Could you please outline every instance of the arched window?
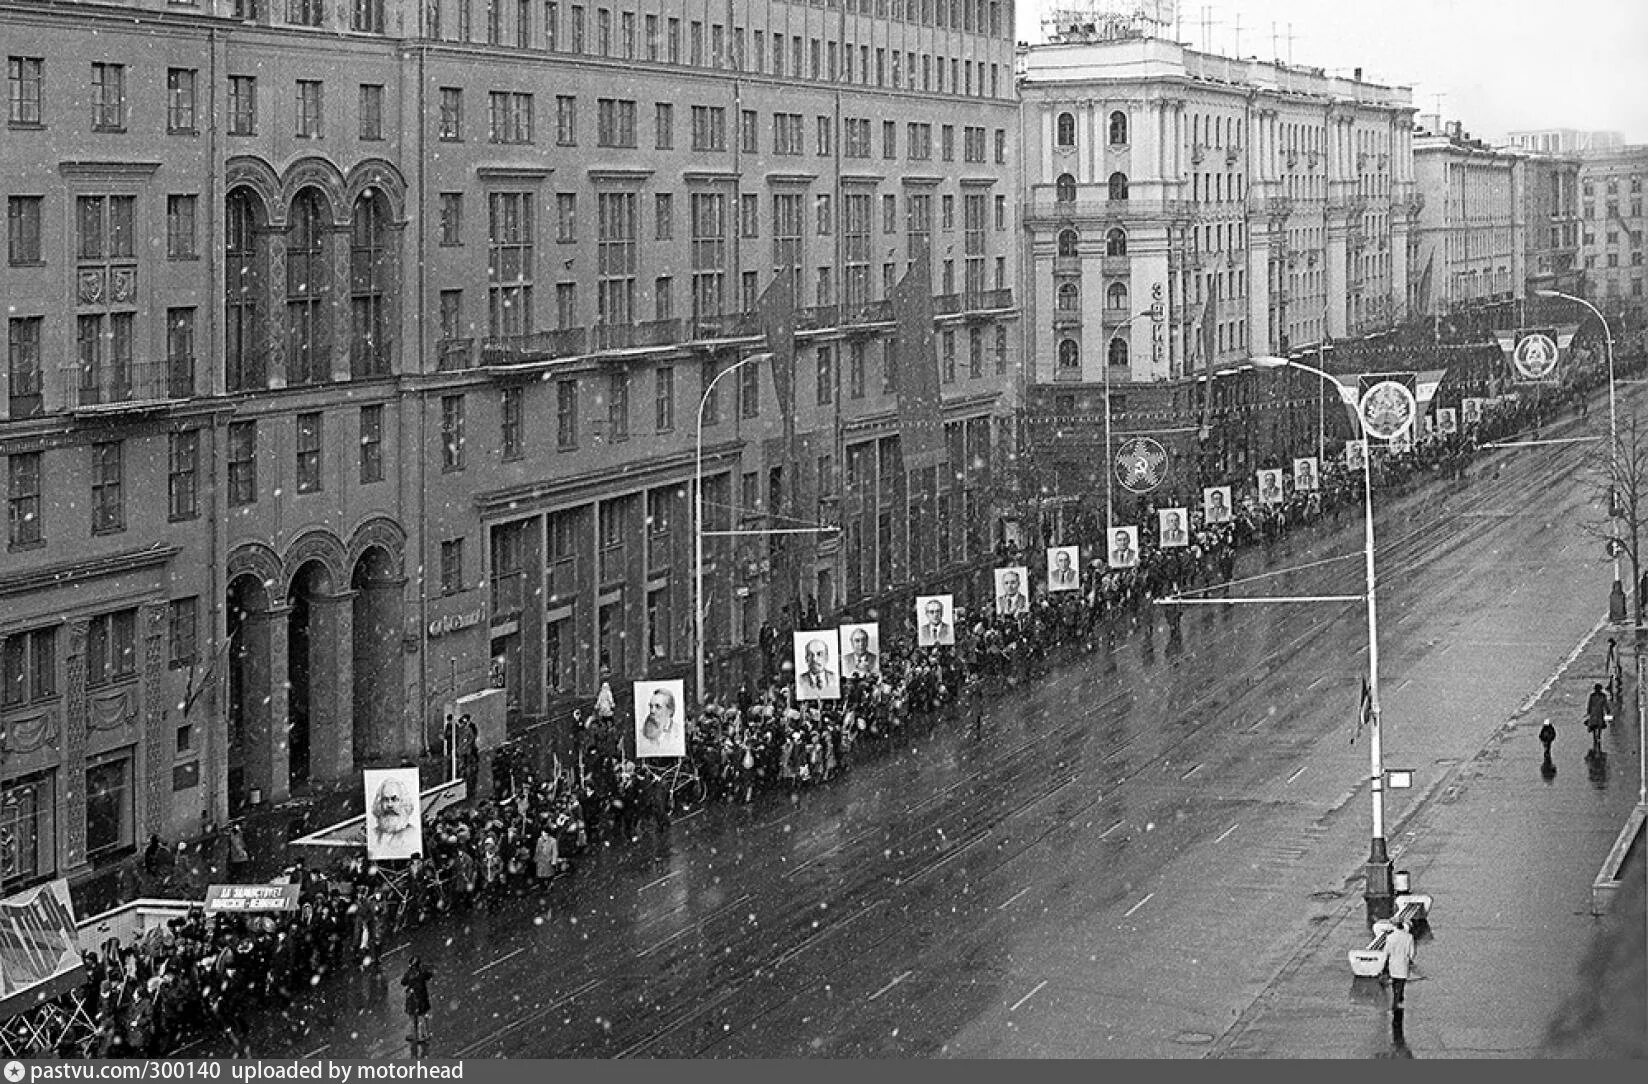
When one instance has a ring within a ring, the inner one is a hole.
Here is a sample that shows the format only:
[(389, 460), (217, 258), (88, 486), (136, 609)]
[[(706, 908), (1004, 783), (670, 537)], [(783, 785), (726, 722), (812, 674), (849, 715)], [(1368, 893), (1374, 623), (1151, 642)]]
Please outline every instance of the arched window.
[(1056, 122), (1056, 145), (1061, 148), (1072, 148), (1076, 146), (1076, 124), (1074, 116), (1070, 113), (1065, 112), (1058, 115)]
[(1127, 237), (1125, 231), (1118, 227), (1112, 227), (1106, 233), (1105, 252), (1106, 256), (1127, 256)]
[(371, 189), (366, 189), (357, 201), (353, 211), (350, 260), (351, 322), (350, 354), (352, 374), (357, 378), (388, 375), (389, 370), (389, 330), (386, 305), (388, 270), (387, 226), (383, 197)]
[(1074, 202), (1076, 198), (1076, 183), (1073, 175), (1066, 173), (1059, 176), (1056, 183), (1056, 199), (1060, 202)]
[(1080, 307), (1080, 289), (1077, 283), (1070, 281), (1066, 281), (1059, 284), (1057, 291), (1057, 309), (1061, 312), (1078, 312)]
[(1128, 365), (1129, 353), (1127, 341), (1123, 338), (1118, 336), (1111, 339), (1108, 346), (1107, 361), (1110, 366), (1120, 367)]
[(1128, 303), (1128, 291), (1126, 286), (1118, 282), (1110, 285), (1106, 292), (1106, 305), (1109, 310), (1126, 310)]
[(1077, 257), (1079, 236), (1076, 230), (1066, 229), (1059, 233), (1057, 241), (1057, 256), (1062, 257)]
[(1078, 341), (1072, 338), (1066, 338), (1059, 341), (1057, 357), (1058, 368), (1062, 370), (1080, 370), (1080, 347)]
[(227, 196), (225, 219), (225, 388), (230, 392), (263, 388), (266, 378), (263, 353), (258, 348), (257, 321), (258, 299), (263, 287), (257, 257), (257, 236), (264, 219), (258, 201), (248, 189), (238, 188)]
[(1124, 201), (1128, 199), (1128, 180), (1126, 175), (1120, 172), (1115, 172), (1110, 175), (1108, 183), (1108, 199), (1115, 201)]
[(1108, 141), (1110, 145), (1125, 145), (1128, 141), (1128, 122), (1127, 115), (1120, 110), (1111, 112), (1108, 119)]
[(292, 205), (287, 245), (287, 268), (286, 285), (289, 344), (287, 360), (288, 384), (316, 383), (329, 378), (329, 338), (326, 333), (325, 302), (328, 291), (328, 247), (329, 225), (320, 195), (312, 189), (305, 189), (296, 196)]

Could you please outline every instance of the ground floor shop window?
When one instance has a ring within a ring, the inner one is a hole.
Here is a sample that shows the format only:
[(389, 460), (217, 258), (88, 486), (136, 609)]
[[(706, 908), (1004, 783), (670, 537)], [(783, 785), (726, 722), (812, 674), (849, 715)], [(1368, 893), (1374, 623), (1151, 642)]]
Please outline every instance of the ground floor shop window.
[(130, 750), (107, 755), (89, 764), (86, 770), (86, 844), (88, 857), (95, 858), (132, 847), (134, 843), (132, 788), (132, 759)]
[(52, 778), (49, 772), (0, 783), (0, 881), (10, 891), (50, 877), (55, 873)]

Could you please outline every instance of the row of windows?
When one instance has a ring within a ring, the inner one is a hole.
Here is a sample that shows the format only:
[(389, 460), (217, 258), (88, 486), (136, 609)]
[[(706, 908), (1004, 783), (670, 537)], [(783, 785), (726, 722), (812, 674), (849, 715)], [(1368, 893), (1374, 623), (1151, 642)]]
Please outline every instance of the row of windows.
[[(136, 196), (113, 195), (74, 197), (73, 250), (75, 261), (137, 260), (139, 250), (135, 243)], [(7, 196), (7, 263), (15, 267), (39, 266), (47, 263), (44, 245), (45, 197), (40, 195)], [(178, 193), (165, 196), (165, 257), (172, 260), (193, 260), (201, 256), (198, 246), (199, 196), (193, 193)]]
[[(1590, 202), (1586, 202), (1583, 206), (1582, 217), (1587, 218), (1601, 217), (1618, 219), (1621, 215), (1621, 205), (1616, 201), (1610, 200), (1601, 205)], [(1632, 199), (1628, 205), (1630, 217), (1637, 218), (1643, 215), (1643, 201), (1639, 199)]]
[[(486, 0), (484, 35), (486, 43), (619, 59), (672, 63), (794, 78), (960, 94), (1001, 96), (1002, 67), (958, 56), (950, 57), (757, 29), (746, 34), (746, 28), (692, 20), (683, 25), (681, 18), (596, 8), (592, 25), (584, 4), (568, 5), (564, 18), (559, 0), (545, 2), (540, 22), (532, 0), (516, 0), (512, 10), (506, 10), (507, 0)], [(448, 23), (440, 2), (430, 6), (429, 36), (460, 41), (476, 40), (469, 0), (456, 0), (455, 23)], [(912, 21), (973, 31), (973, 20), (959, 16), (950, 21), (928, 18)], [(969, 11), (984, 0), (949, 0), (951, 10)], [(999, 4), (990, 2), (992, 35), (999, 37)], [(976, 25), (983, 31), (982, 13)]]
[[(89, 75), (91, 96), (90, 129), (97, 132), (120, 133), (130, 130), (136, 102), (129, 92), (129, 65), (92, 61)], [(48, 124), (47, 103), (50, 99), (45, 58), (8, 56), (8, 123), (15, 128), (43, 128)], [(175, 135), (197, 135), (202, 117), (199, 70), (190, 68), (167, 68), (165, 80), (165, 131)], [(325, 132), (325, 86), (322, 80), (298, 79), (293, 82), (294, 136), (302, 138), (320, 138)], [(226, 124), (230, 135), (255, 135), (257, 130), (258, 89), (256, 76), (229, 76)], [(385, 140), (385, 87), (380, 83), (357, 84), (357, 136), (364, 141)]]
[[(0, 710), (21, 708), (57, 699), (63, 683), (59, 671), (60, 628), (51, 626), (16, 633), (0, 639)], [(138, 670), (138, 609), (125, 608), (89, 618), (86, 639), (86, 686), (89, 690), (136, 678)], [(167, 663), (172, 668), (190, 665), (198, 660), (198, 596), (170, 600), (167, 617)]]
[[(1604, 183), (1605, 194), (1611, 196), (1619, 194), (1621, 181), (1616, 177), (1610, 177)], [(1632, 194), (1640, 194), (1643, 189), (1643, 178), (1639, 176), (1631, 176), (1628, 181), (1628, 191)], [(1585, 180), (1582, 185), (1583, 196), (1590, 197), (1595, 194), (1596, 181)]]

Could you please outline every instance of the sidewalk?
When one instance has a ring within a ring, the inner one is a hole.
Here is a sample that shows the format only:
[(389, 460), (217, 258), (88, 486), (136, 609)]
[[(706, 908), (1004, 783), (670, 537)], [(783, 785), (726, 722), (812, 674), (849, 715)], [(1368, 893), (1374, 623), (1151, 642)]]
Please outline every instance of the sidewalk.
[[(1414, 890), (1434, 896), (1430, 935), (1419, 944), (1418, 966), (1424, 980), (1409, 984), (1403, 1034), (1393, 1035), (1388, 986), (1350, 975), (1346, 952), (1370, 940), (1360, 891), (1321, 914), (1308, 941), (1214, 1047), (1211, 1057), (1643, 1057), (1642, 888), (1622, 890), (1609, 917), (1590, 915), (1590, 885), (1637, 798), (1637, 734), (1630, 657), (1626, 656), (1625, 708), (1604, 735), (1605, 761), (1588, 760), (1590, 740), (1583, 726), (1585, 700), (1594, 682), (1603, 682), (1607, 636), (1630, 637), (1604, 627), (1542, 693), (1499, 728), (1475, 757), (1460, 766), (1389, 835), (1396, 869), (1410, 871)], [(1554, 776), (1542, 772), (1537, 730), (1548, 716), (1557, 727)], [(1640, 849), (1626, 875), (1642, 881)]]

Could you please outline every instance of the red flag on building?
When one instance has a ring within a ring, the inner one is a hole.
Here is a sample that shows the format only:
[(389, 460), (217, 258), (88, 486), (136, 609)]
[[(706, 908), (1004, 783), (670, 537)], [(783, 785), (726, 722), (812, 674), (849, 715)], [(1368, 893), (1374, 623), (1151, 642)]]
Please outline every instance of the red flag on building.
[(1356, 727), (1350, 743), (1354, 744), (1364, 727), (1372, 723), (1373, 717), (1373, 706), (1371, 690), (1368, 680), (1364, 677), (1362, 684), (1361, 696)]
[(1206, 387), (1203, 402), (1201, 425), (1204, 434), (1210, 427), (1211, 405), (1214, 393), (1214, 367), (1216, 351), (1216, 290), (1212, 276), (1207, 279), (1207, 296), (1201, 323), (1198, 330), (1199, 344), (1203, 359), (1203, 365), (1206, 376)]
[(795, 336), (796, 330), (794, 269), (786, 268), (780, 270), (759, 299), (757, 307), (759, 321), (771, 356), (772, 376), (781, 418), (785, 420), (786, 430), (792, 427), (795, 413)]

